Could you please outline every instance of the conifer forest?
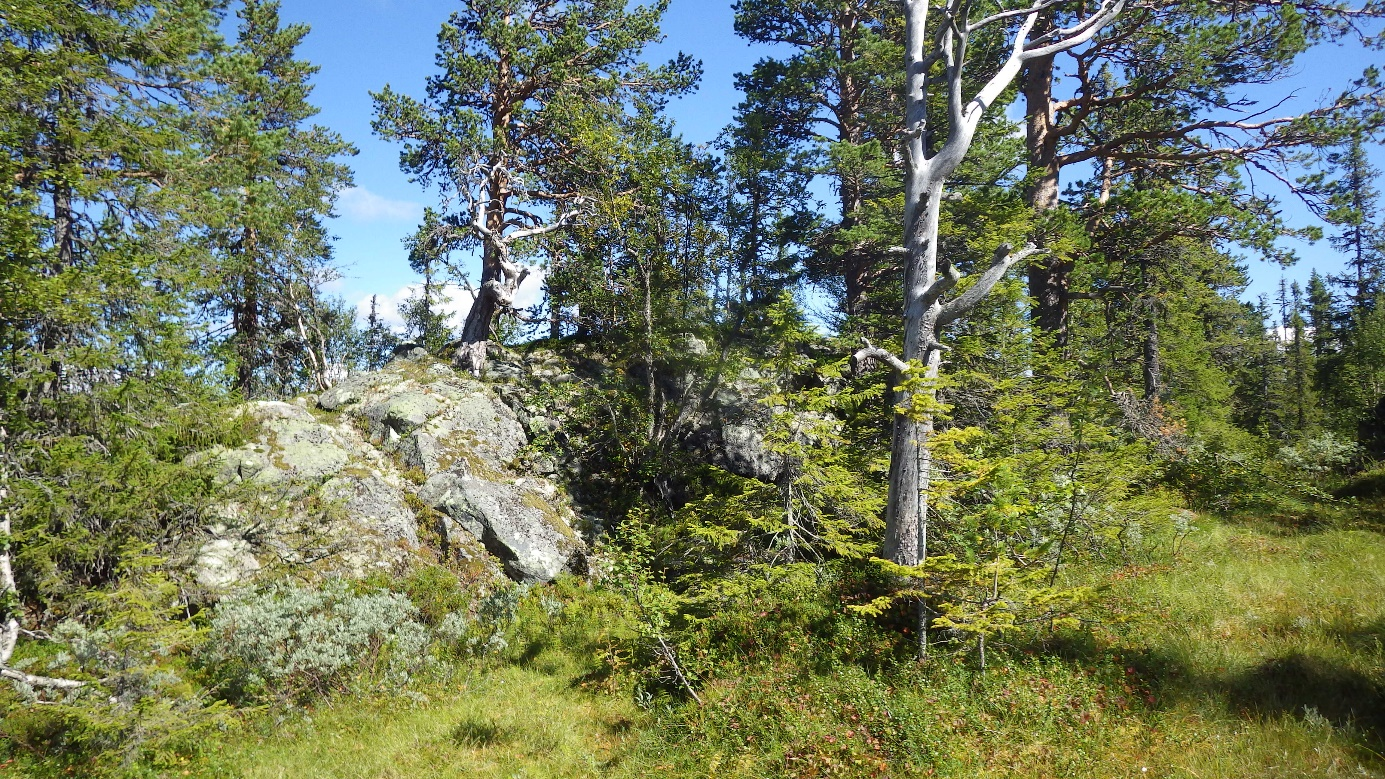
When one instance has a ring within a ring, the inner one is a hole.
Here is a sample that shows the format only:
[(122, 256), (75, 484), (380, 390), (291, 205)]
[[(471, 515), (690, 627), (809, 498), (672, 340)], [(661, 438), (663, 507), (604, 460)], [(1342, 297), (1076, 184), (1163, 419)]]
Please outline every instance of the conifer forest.
[[(377, 13), (426, 18), (427, 73), (354, 84), (369, 132), (328, 127), (327, 68), (306, 53), (346, 46), (298, 21), (310, 0), (4, 0), (0, 6), (0, 777), (420, 777), (1385, 777), (1385, 76), (1385, 6), (1374, 0), (523, 0), (375, 3)], [(338, 229), (370, 144), (384, 147), (417, 201), (388, 270), (409, 292), (344, 261)], [(752, 46), (713, 141), (689, 140), (679, 105), (715, 115), (710, 66)], [(705, 50), (668, 48), (679, 7), (729, 20)], [(373, 3), (319, 4), (346, 17)]]

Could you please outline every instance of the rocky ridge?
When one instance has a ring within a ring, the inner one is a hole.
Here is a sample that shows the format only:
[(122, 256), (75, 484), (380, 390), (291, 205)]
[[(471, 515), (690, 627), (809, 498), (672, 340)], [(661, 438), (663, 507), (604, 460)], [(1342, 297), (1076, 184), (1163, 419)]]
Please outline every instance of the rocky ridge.
[[(353, 374), (322, 394), (288, 402), (254, 401), (241, 409), (253, 426), (252, 441), (236, 449), (214, 449), (194, 456), (212, 468), (226, 499), (193, 563), (198, 582), (213, 594), (252, 579), (266, 567), (310, 565), (344, 576), (399, 568), (415, 555), (458, 557), (523, 582), (550, 581), (565, 570), (583, 570), (588, 544), (581, 533), (601, 530), (600, 518), (580, 519), (564, 483), (587, 490), (601, 490), (602, 474), (588, 473), (579, 453), (589, 447), (577, 408), (581, 397), (614, 380), (641, 380), (638, 376), (616, 377), (602, 360), (582, 356), (580, 347), (561, 354), (545, 348), (494, 349), (483, 381), (461, 373), (417, 347), (406, 347), (381, 371)], [(761, 401), (776, 388), (750, 367), (709, 382), (686, 368), (658, 372), (662, 392), (678, 410), (670, 433), (673, 444), (738, 476), (777, 483), (787, 463), (765, 444), (773, 411)], [(706, 357), (706, 346), (690, 338), (689, 354)]]
[(530, 439), (516, 414), (491, 385), (460, 374), (415, 349), (376, 372), (354, 374), (321, 395), (288, 402), (255, 401), (241, 408), (252, 426), (252, 441), (235, 449), (218, 448), (194, 455), (194, 460), (211, 468), (224, 499), (209, 531), (211, 537), (196, 552), (193, 569), (199, 585), (214, 593), (253, 579), (258, 572), (277, 563), (314, 566), (335, 573), (359, 576), (373, 569), (394, 569), (422, 551), (420, 530), (441, 545), (439, 553), (474, 560), (522, 582), (550, 581), (563, 571), (583, 566), (586, 544), (578, 531), (578, 519), (565, 492), (549, 479), (522, 474), (518, 457)]

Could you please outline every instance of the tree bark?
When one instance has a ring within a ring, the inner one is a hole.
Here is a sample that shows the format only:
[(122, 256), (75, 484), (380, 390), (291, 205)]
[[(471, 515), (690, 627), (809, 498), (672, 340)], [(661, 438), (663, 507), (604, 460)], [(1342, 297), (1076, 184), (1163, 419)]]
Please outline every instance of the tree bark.
[[(1040, 221), (1060, 205), (1060, 167), (1058, 159), (1058, 143), (1053, 106), (1054, 55), (1030, 59), (1023, 72), (1022, 92), (1026, 107), (1025, 140), (1028, 180), (1025, 195), (1028, 204)], [(1027, 271), (1028, 291), (1032, 301), (1031, 319), (1040, 330), (1052, 337), (1057, 348), (1065, 347), (1068, 341), (1069, 277), (1073, 264), (1050, 254), (1032, 263)], [(1041, 227), (1031, 238), (1038, 247), (1046, 247), (1050, 240)], [(1035, 26), (1044, 29), (1051, 26), (1046, 19)]]

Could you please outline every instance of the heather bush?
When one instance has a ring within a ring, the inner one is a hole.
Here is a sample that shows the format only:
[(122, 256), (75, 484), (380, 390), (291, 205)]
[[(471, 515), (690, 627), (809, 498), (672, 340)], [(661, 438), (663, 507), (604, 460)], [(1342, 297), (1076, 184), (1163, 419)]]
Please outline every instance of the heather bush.
[(232, 699), (306, 698), (331, 692), (405, 686), (426, 661), (431, 634), (419, 620), (419, 612), (406, 595), (388, 592), (357, 593), (345, 582), (331, 582), (319, 589), (288, 585), (273, 585), (224, 602), (211, 619), (210, 636), (202, 654), (203, 663), (225, 696)]
[(520, 607), (530, 589), (526, 586), (504, 585), (476, 599), (471, 608), (452, 612), (443, 617), (436, 629), (436, 637), (444, 655), (453, 659), (488, 656), (504, 652), (509, 646), (507, 633), (520, 613)]

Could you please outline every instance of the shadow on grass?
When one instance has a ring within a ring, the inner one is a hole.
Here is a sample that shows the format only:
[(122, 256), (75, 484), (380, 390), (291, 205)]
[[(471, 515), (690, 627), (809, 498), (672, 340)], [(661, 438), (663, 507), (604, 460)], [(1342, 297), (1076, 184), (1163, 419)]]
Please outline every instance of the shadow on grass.
[[(1358, 732), (1373, 756), (1385, 751), (1385, 684), (1339, 662), (1305, 653), (1293, 652), (1263, 661), (1246, 670), (1211, 673), (1189, 667), (1180, 659), (1156, 649), (1122, 653), (1118, 662), (1133, 669), (1135, 677), (1161, 701), (1176, 699), (1205, 699), (1220, 702), (1229, 713), (1244, 718), (1266, 718), (1286, 716), (1305, 722), (1325, 721), (1335, 727)], [(1078, 664), (1112, 661), (1112, 656), (1097, 648), (1087, 636), (1052, 637), (1031, 649)], [(1380, 622), (1354, 631), (1349, 639), (1367, 647), (1379, 640), (1385, 625)]]
[(1254, 715), (1288, 715), (1303, 719), (1322, 718), (1338, 727), (1355, 728), (1375, 746), (1385, 745), (1385, 687), (1360, 672), (1307, 654), (1292, 653), (1267, 660), (1248, 670), (1207, 680), (1214, 689), (1219, 687), (1229, 706), (1239, 712)]
[(1372, 623), (1362, 625), (1354, 620), (1348, 619), (1333, 622), (1327, 628), (1328, 633), (1341, 642), (1353, 652), (1385, 657), (1385, 617)]
[(1157, 700), (1204, 699), (1220, 702), (1229, 714), (1245, 719), (1291, 718), (1310, 725), (1326, 723), (1343, 732), (1353, 734), (1359, 759), (1379, 766), (1385, 747), (1385, 685), (1361, 672), (1332, 660), (1297, 651), (1264, 660), (1251, 668), (1215, 674), (1187, 667), (1177, 660), (1152, 650), (1127, 658), (1141, 680), (1157, 693)]
[(451, 738), (454, 743), (465, 748), (478, 749), (503, 744), (512, 740), (512, 734), (505, 728), (492, 719), (477, 717), (467, 717), (458, 723), (451, 732)]

